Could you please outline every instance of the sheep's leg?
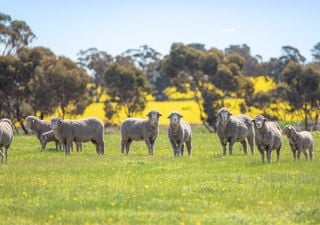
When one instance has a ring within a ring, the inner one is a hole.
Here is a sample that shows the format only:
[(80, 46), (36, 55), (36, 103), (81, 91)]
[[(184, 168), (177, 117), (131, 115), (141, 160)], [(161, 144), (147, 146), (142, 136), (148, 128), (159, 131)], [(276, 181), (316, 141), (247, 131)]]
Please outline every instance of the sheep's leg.
[(3, 165), (3, 159), (4, 155), (1, 148), (0, 149), (1, 162)]
[(153, 155), (153, 151), (152, 147), (153, 147), (151, 143), (151, 141), (149, 137), (145, 137), (144, 140), (145, 138), (145, 142), (148, 149), (148, 153), (149, 155)]
[(70, 155), (70, 149), (73, 149), (73, 142), (71, 141), (67, 141), (66, 144), (66, 154)]
[(264, 152), (262, 147), (258, 146), (258, 151), (259, 151), (261, 155), (261, 159), (264, 164)]
[(121, 141), (121, 153), (124, 154), (124, 150), (127, 142), (127, 140), (123, 139)]
[(299, 150), (297, 150), (297, 159), (300, 160), (301, 156), (301, 151)]
[(192, 155), (191, 154), (192, 149), (192, 145), (191, 138), (186, 142), (187, 152), (188, 150), (188, 156)]
[(247, 154), (247, 145), (246, 140), (242, 140), (244, 141), (241, 141), (242, 147), (243, 145), (244, 154)]
[[(99, 145), (100, 147), (100, 151), (103, 156), (104, 154), (104, 149), (105, 151), (104, 147), (104, 143), (105, 145), (104, 140), (102, 140)], [(83, 145), (81, 145), (81, 150), (82, 152)]]
[(7, 164), (8, 158), (8, 150), (9, 146), (6, 146), (5, 151), (6, 164)]
[(309, 159), (312, 160), (313, 158), (313, 146), (312, 144), (309, 148)]
[(223, 154), (225, 157), (226, 153), (226, 148), (227, 142), (223, 141), (220, 137), (220, 142), (223, 148)]
[(46, 148), (46, 143), (43, 143), (42, 146), (42, 150), (43, 152)]
[(280, 159), (280, 147), (276, 149), (277, 159), (278, 162)]
[(129, 154), (130, 146), (132, 142), (132, 140), (131, 139), (127, 140), (127, 141), (125, 145), (126, 151), (126, 155), (128, 155)]
[(235, 142), (236, 141), (232, 141), (232, 139), (229, 143), (229, 154), (231, 157), (232, 153), (233, 146)]
[(254, 137), (248, 137), (247, 140), (249, 144), (252, 155), (254, 155)]
[(296, 152), (298, 152), (294, 149), (292, 149), (292, 152), (294, 160), (296, 160)]
[(182, 144), (181, 149), (181, 156), (183, 156), (184, 150), (184, 144)]
[(269, 147), (268, 146), (266, 154), (267, 158), (267, 162), (270, 163), (271, 161), (271, 148)]
[(308, 160), (308, 154), (306, 150), (303, 150), (303, 154), (304, 154), (306, 160)]
[(58, 142), (55, 142), (56, 150), (57, 152), (58, 150)]
[(174, 141), (172, 140), (170, 140), (170, 144), (171, 144), (174, 156), (176, 156), (176, 152), (177, 150), (176, 149), (177, 147)]

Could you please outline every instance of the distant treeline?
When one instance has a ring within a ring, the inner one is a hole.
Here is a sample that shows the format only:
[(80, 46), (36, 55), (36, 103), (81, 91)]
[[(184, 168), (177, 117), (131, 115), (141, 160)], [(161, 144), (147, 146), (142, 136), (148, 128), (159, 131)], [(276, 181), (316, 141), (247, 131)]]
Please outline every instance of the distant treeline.
[[(82, 114), (85, 108), (92, 102), (100, 102), (102, 94), (107, 94), (108, 98), (104, 102), (106, 121), (116, 116), (123, 109), (128, 117), (133, 116), (144, 109), (147, 103), (147, 95), (151, 94), (160, 102), (168, 99), (164, 92), (167, 87), (174, 86), (181, 92), (191, 92), (198, 106), (203, 123), (214, 128), (216, 123), (216, 113), (224, 104), (224, 99), (233, 97), (245, 99), (240, 107), (243, 113), (248, 112), (250, 106), (265, 109), (280, 102), (288, 102), (289, 106), (288, 112), (300, 113), (305, 125), (305, 129), (309, 129), (310, 120), (316, 128), (320, 113), (320, 41), (311, 50), (313, 58), (311, 62), (307, 63), (305, 58), (294, 46), (282, 46), (282, 56), (264, 61), (260, 55), (253, 56), (248, 45), (231, 45), (222, 51), (216, 48), (206, 48), (203, 44), (195, 43), (191, 44), (173, 43), (169, 54), (164, 56), (151, 47), (144, 45), (136, 49), (130, 49), (117, 56), (113, 56), (104, 51), (93, 48), (79, 51), (78, 58), (76, 62), (66, 57), (56, 55), (49, 49), (45, 47), (29, 47), (36, 36), (24, 21), (14, 20), (8, 15), (0, 13), (0, 117), (7, 117), (19, 125), (27, 132), (24, 127), (24, 118), (29, 115), (35, 115), (41, 118), (58, 112), (62, 118), (67, 114), (72, 115)], [(254, 86), (248, 77), (262, 75), (272, 78), (277, 85), (275, 89), (265, 92), (254, 92)]]

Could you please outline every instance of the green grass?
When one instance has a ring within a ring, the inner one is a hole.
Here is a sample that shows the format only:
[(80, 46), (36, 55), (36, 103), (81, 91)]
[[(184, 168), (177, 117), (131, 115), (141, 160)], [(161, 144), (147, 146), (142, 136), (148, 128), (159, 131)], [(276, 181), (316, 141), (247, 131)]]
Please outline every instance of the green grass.
[(221, 157), (221, 148), (215, 134), (209, 134), (202, 129), (198, 129), (194, 132), (193, 151), (192, 157), (173, 158), (166, 133), (162, 132), (156, 143), (156, 155), (152, 157), (147, 156), (147, 150), (142, 142), (133, 143), (129, 157), (119, 154), (120, 137), (118, 133), (105, 134), (106, 154), (102, 156), (96, 156), (93, 144), (87, 143), (83, 153), (72, 152), (67, 158), (63, 152), (56, 152), (52, 143), (47, 152), (41, 152), (39, 142), (32, 136), (16, 136), (9, 154), (9, 164), (0, 166), (0, 224), (164, 224), (320, 224), (320, 162), (319, 157), (320, 133), (315, 133), (315, 161), (302, 160), (295, 163), (292, 159), (287, 140), (284, 139), (280, 163), (261, 164), (259, 152), (254, 155), (244, 155), (239, 144), (234, 145), (234, 156)]

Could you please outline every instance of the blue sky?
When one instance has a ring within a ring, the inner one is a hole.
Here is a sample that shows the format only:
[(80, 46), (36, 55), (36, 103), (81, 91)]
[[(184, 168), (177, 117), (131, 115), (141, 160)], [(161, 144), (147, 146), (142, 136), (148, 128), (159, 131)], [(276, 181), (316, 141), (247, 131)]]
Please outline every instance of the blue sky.
[(146, 44), (163, 54), (168, 54), (172, 42), (195, 43), (204, 43), (207, 48), (212, 47), (223, 49), (232, 44), (248, 44), (251, 48), (252, 54), (261, 54), (264, 60), (281, 55), (281, 47), (285, 45), (291, 45), (299, 49), (304, 56), (311, 60), (310, 50), (316, 43), (320, 42), (320, 1), (304, 0), (278, 0), (260, 1), (222, 0), (218, 1), (192, 0), (188, 1), (176, 0), (149, 1), (143, 0), (118, 0), (111, 1), (93, 0), (89, 1), (79, 0), (58, 0), (52, 1), (26, 0), (0, 0), (0, 12), (8, 14), (14, 19), (23, 20), (30, 26), (37, 37), (32, 45), (48, 47), (57, 54), (67, 56), (75, 60), (79, 50), (91, 47), (96, 47), (113, 55), (119, 54), (130, 48), (136, 48), (141, 45)]

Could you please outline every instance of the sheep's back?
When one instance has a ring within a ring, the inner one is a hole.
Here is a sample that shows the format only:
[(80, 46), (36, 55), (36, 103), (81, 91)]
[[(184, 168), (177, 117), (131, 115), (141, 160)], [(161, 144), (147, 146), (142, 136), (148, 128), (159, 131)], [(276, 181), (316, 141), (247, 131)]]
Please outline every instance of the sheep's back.
[(127, 118), (121, 125), (121, 131), (122, 137), (129, 138), (133, 140), (142, 140), (143, 138), (143, 137), (147, 131), (148, 121), (144, 119), (134, 118)]
[(12, 128), (10, 124), (6, 122), (0, 122), (0, 146), (6, 146), (10, 144), (13, 138), (13, 132)]

